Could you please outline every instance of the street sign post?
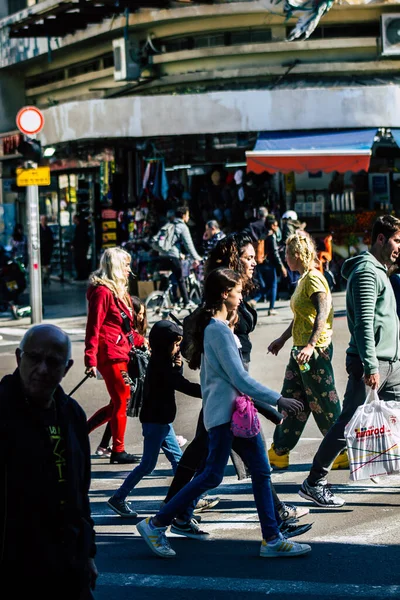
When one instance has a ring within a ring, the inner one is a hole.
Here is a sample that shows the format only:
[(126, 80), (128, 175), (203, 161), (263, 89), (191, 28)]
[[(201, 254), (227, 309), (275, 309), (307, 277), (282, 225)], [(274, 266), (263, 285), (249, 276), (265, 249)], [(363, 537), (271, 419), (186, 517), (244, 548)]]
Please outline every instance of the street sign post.
[[(20, 169), (17, 175), (17, 185), (26, 186), (26, 204), (28, 236), (30, 288), (31, 322), (35, 324), (42, 322), (42, 287), (41, 272), (40, 249), (40, 230), (39, 207), (38, 182), (42, 176), (46, 181), (49, 180), (49, 173), (40, 170), (42, 168), (28, 168), (36, 165), (30, 163), (25, 164), (26, 169)], [(30, 106), (26, 106), (19, 111), (16, 118), (16, 123), (19, 130), (24, 134), (33, 138), (42, 130), (44, 123), (44, 117), (42, 112), (35, 107)], [(50, 182), (40, 185), (48, 185)]]
[(24, 169), (20, 168), (16, 169), (16, 182), (18, 187), (30, 186), (32, 185), (41, 186), (45, 186), (50, 185), (50, 167), (39, 167), (35, 169)]

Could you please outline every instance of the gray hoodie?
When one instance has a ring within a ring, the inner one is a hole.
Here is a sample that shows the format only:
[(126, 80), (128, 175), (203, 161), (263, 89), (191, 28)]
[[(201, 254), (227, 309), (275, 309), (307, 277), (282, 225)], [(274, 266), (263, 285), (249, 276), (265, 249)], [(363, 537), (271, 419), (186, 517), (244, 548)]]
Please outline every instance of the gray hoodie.
[(347, 281), (346, 302), (348, 326), (351, 336), (347, 353), (358, 355), (363, 363), (366, 375), (378, 373), (379, 369), (378, 360), (387, 361), (396, 361), (399, 357), (399, 321), (397, 317), (395, 296), (387, 274), (387, 269), (368, 251), (344, 261), (342, 269), (342, 275)]

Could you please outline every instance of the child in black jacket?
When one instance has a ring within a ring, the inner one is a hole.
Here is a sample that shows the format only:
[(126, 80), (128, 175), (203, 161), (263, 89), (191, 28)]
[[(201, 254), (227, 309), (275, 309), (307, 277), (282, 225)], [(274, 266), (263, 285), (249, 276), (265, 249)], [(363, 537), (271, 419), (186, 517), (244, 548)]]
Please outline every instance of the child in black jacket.
[(193, 397), (201, 398), (201, 389), (199, 384), (190, 382), (183, 375), (183, 366), (180, 351), (180, 344), (182, 340), (182, 328), (172, 321), (162, 320), (154, 324), (150, 332), (149, 339), (151, 354), (146, 374), (143, 403), (139, 416), (142, 426), (144, 441), (143, 454), (141, 462), (127, 477), (121, 486), (109, 500), (108, 505), (119, 515), (125, 517), (136, 517), (137, 513), (130, 508), (126, 498), (143, 477), (152, 473), (156, 465), (161, 448), (171, 464), (174, 474), (182, 454), (172, 424), (176, 415), (176, 409), (175, 390)]

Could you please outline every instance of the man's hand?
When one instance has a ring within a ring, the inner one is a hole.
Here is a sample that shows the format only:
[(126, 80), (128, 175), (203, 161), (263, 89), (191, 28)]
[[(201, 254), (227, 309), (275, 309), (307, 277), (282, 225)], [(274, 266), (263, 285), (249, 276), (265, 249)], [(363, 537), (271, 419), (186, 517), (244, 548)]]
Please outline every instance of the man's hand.
[(97, 368), (93, 366), (94, 367), (87, 367), (85, 370), (85, 374), (88, 375), (90, 376), (88, 377), (96, 377), (97, 375)]
[(364, 378), (365, 385), (371, 387), (371, 389), (375, 390), (379, 388), (380, 380), (380, 378), (379, 373), (369, 375), (365, 375)]
[(294, 414), (298, 414), (304, 410), (304, 406), (302, 402), (298, 400), (291, 398), (286, 398), (282, 396), (278, 400), (277, 404), (280, 410), (284, 411), (285, 413)]
[(194, 260), (192, 263), (192, 268), (195, 269), (200, 265), (200, 261)]
[(281, 271), (283, 278), (285, 278), (286, 280), (287, 276), (287, 270), (285, 266), (283, 266), (281, 267)]
[(99, 574), (94, 560), (93, 558), (89, 558), (88, 561), (87, 566), (89, 573), (90, 582), (90, 586), (92, 590), (95, 590), (96, 582), (97, 578)]
[(268, 347), (268, 353), (272, 353), (276, 356), (285, 344), (285, 340), (280, 337), (272, 342), (271, 343)]

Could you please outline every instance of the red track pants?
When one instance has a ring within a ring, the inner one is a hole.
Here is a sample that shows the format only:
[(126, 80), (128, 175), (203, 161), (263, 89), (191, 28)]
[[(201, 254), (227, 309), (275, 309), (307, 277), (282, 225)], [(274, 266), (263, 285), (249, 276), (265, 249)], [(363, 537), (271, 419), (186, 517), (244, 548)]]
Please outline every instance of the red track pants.
[(113, 452), (121, 452), (125, 450), (124, 440), (127, 421), (127, 405), (130, 398), (130, 388), (127, 376), (127, 362), (121, 362), (115, 363), (110, 362), (98, 365), (98, 369), (104, 379), (106, 386), (111, 398), (111, 402), (97, 411), (88, 421), (88, 428), (89, 432), (107, 422), (110, 421), (113, 445)]

